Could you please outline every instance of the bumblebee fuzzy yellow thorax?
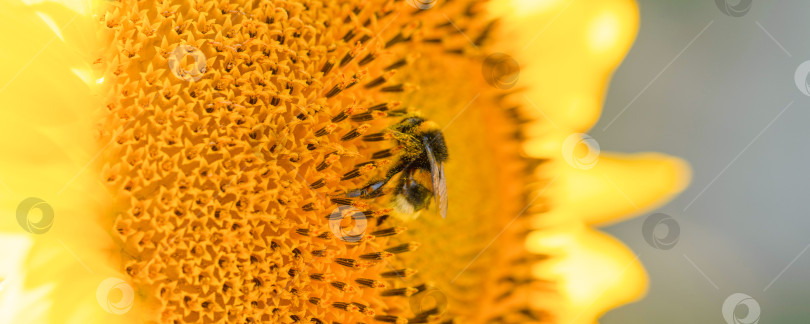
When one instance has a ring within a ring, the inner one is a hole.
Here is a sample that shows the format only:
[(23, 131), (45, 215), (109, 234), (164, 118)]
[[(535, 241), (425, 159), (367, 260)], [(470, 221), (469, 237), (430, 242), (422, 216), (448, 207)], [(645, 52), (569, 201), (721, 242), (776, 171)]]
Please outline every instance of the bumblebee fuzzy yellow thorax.
[(429, 131), (438, 130), (440, 129), (438, 124), (432, 121), (428, 120), (423, 122), (419, 125), (419, 129), (420, 133), (424, 133)]

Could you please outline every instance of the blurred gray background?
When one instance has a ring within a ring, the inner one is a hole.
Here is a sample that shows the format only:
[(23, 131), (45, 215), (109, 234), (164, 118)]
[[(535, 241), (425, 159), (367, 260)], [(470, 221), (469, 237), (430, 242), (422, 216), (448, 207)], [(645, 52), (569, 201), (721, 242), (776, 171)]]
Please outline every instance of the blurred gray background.
[[(670, 250), (655, 249), (642, 237), (642, 224), (648, 215), (604, 228), (638, 253), (650, 276), (650, 289), (646, 299), (610, 312), (602, 318), (601, 323), (725, 323), (721, 309), (726, 298), (735, 293), (746, 293), (761, 306), (760, 323), (810, 323), (810, 203), (810, 176), (806, 167), (810, 159), (810, 98), (801, 92), (793, 79), (798, 65), (810, 59), (810, 0), (752, 0), (750, 10), (738, 12), (736, 17), (725, 14), (714, 0), (638, 0), (641, 12), (641, 27), (635, 44), (613, 78), (600, 122), (590, 132), (604, 150), (629, 152), (658, 151), (688, 159), (693, 167), (692, 184), (681, 196), (656, 211), (670, 215), (680, 225), (680, 239)], [(737, 318), (746, 317), (746, 306), (736, 307)], [(740, 0), (728, 0), (731, 6), (739, 5)]]

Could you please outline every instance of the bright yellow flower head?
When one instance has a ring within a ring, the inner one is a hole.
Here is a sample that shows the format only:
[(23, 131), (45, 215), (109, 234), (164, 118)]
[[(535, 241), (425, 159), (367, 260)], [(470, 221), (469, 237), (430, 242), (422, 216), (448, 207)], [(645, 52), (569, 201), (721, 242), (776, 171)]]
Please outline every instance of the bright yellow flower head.
[[(685, 187), (690, 172), (683, 161), (658, 154), (619, 155), (602, 152), (585, 133), (597, 121), (608, 79), (628, 49), (638, 26), (637, 7), (630, 0), (456, 1), (286, 1), (126, 0), (118, 2), (30, 2), (1, 4), (2, 43), (11, 50), (0, 53), (4, 67), (0, 73), (0, 137), (5, 158), (0, 161), (0, 241), (2, 245), (0, 279), (0, 322), (30, 323), (223, 322), (334, 323), (519, 322), (594, 323), (605, 311), (640, 298), (646, 289), (646, 275), (635, 255), (618, 241), (592, 227), (630, 217), (657, 206)], [(413, 132), (442, 132), (450, 156), (444, 165), (449, 203), (446, 220), (437, 213), (434, 200), (426, 210), (410, 212), (398, 186), (413, 186), (439, 197), (435, 170), (405, 167), (375, 194), (352, 194), (390, 174), (400, 160), (432, 146), (393, 128), (409, 115), (428, 120)]]

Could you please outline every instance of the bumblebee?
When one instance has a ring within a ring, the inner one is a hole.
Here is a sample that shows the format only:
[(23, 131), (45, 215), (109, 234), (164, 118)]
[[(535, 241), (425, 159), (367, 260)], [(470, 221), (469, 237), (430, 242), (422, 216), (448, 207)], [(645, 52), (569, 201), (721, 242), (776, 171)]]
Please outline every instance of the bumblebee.
[(437, 124), (417, 116), (411, 116), (390, 127), (386, 133), (391, 135), (386, 138), (385, 133), (371, 134), (364, 140), (381, 140), (391, 137), (402, 151), (396, 162), (386, 172), (382, 178), (373, 180), (363, 187), (348, 192), (347, 197), (375, 198), (383, 195), (383, 187), (395, 177), (400, 174), (391, 203), (393, 208), (402, 215), (407, 215), (412, 219), (417, 217), (422, 210), (429, 207), (431, 198), (435, 199), (438, 213), (446, 219), (448, 203), (444, 164), (448, 158), (448, 150), (442, 133)]

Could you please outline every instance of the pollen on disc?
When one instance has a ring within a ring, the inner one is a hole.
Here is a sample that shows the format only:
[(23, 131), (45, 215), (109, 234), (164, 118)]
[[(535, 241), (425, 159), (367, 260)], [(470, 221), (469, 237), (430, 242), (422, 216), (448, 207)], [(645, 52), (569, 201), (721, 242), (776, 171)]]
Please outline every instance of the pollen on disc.
[[(389, 188), (378, 197), (363, 199), (345, 195), (384, 174), (402, 152), (387, 129), (409, 114), (437, 115), (438, 123), (448, 123), (455, 112), (440, 107), (462, 108), (466, 101), (450, 97), (432, 102), (436, 92), (449, 93), (446, 80), (463, 80), (466, 91), (476, 89), (494, 101), (493, 91), (483, 82), (459, 77), (479, 67), (481, 50), (494, 23), (481, 17), (481, 6), (473, 1), (439, 2), (435, 8), (423, 10), (402, 1), (379, 0), (367, 1), (187, 1), (111, 1), (98, 19), (109, 47), (95, 62), (104, 70), (103, 83), (110, 84), (101, 139), (112, 143), (104, 151), (103, 179), (116, 199), (110, 221), (121, 254), (120, 269), (131, 277), (143, 308), (155, 311), (150, 316), (157, 322), (332, 323), (378, 322), (395, 323), (453, 320), (476, 306), (463, 303), (440, 314), (412, 307), (411, 296), (450, 280), (428, 261), (446, 254), (453, 258), (452, 269), (462, 270), (472, 242), (488, 235), (489, 230), (458, 231), (460, 249), (444, 250), (427, 223), (406, 223), (390, 216), (392, 192)], [(469, 63), (470, 69), (458, 69), (447, 79), (433, 67), (449, 62)], [(463, 276), (464, 286), (473, 278), (490, 280), (494, 274), (482, 276), (479, 268)], [(511, 302), (501, 310), (519, 312), (521, 307)], [(463, 295), (461, 290), (446, 286), (448, 296)], [(501, 193), (497, 201), (515, 198), (517, 193)], [(498, 185), (478, 191), (491, 197)]]

